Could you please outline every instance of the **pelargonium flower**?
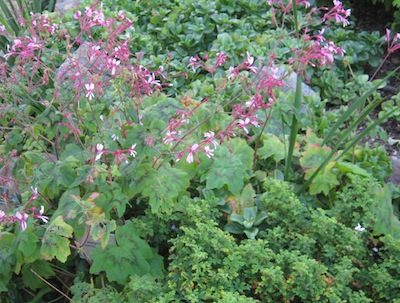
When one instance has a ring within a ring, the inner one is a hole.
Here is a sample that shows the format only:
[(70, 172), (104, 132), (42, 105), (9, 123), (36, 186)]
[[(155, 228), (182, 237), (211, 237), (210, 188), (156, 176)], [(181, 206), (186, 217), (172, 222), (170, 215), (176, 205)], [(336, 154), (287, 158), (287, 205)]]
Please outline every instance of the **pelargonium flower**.
[(15, 216), (17, 220), (21, 221), (20, 222), (20, 226), (22, 231), (26, 230), (27, 226), (26, 220), (28, 219), (28, 215), (25, 213), (17, 212)]
[(333, 20), (333, 19), (338, 23), (343, 23), (343, 27), (344, 27), (350, 24), (347, 18), (351, 15), (351, 9), (349, 9), (345, 10), (343, 7), (342, 2), (337, 0), (333, 0), (334, 7), (326, 13), (323, 17), (323, 21), (329, 20)]
[(132, 145), (130, 149), (128, 149), (129, 152), (132, 157), (135, 157), (137, 153), (137, 151), (135, 151), (136, 143)]
[(208, 143), (212, 143), (214, 146), (214, 148), (217, 148), (218, 144), (218, 143), (215, 139), (215, 135), (213, 131), (209, 131), (204, 133), (204, 137), (206, 138), (205, 142)]
[(393, 38), (392, 43), (390, 43), (391, 38), (390, 37), (391, 32), (390, 29), (386, 29), (386, 33), (385, 40), (387, 42), (388, 46), (388, 53), (390, 54), (394, 52), (399, 49), (400, 49), (400, 43), (396, 43), (399, 39), (400, 41), (400, 33), (397, 33)]
[(219, 52), (215, 55), (217, 56), (217, 60), (215, 64), (216, 66), (220, 66), (225, 63), (226, 59), (226, 54), (223, 52)]
[(94, 83), (89, 83), (91, 84), (85, 84), (85, 89), (86, 87), (87, 91), (86, 97), (90, 100), (92, 100), (92, 99), (94, 96)]
[(190, 147), (188, 156), (187, 156), (186, 160), (188, 163), (192, 163), (194, 160), (194, 153), (199, 147), (199, 145), (198, 144), (194, 144), (194, 145)]
[(81, 17), (82, 13), (80, 10), (77, 10), (74, 14), (74, 16), (73, 14), (74, 19), (79, 19)]
[(210, 149), (210, 148), (209, 146), (205, 146), (204, 149), (204, 151), (207, 157), (210, 158), (213, 156), (214, 156), (214, 149)]
[(44, 223), (48, 223), (49, 218), (48, 217), (43, 215), (44, 213), (44, 208), (43, 204), (40, 208), (39, 214), (38, 215), (34, 215), (35, 218), (41, 219)]
[(96, 145), (96, 150), (97, 152), (95, 160), (96, 161), (100, 160), (100, 159), (104, 152), (103, 149), (104, 149), (104, 145), (100, 143), (99, 143), (97, 144)]
[(356, 227), (354, 229), (357, 231), (363, 232), (367, 230), (363, 227), (362, 226), (359, 222)]

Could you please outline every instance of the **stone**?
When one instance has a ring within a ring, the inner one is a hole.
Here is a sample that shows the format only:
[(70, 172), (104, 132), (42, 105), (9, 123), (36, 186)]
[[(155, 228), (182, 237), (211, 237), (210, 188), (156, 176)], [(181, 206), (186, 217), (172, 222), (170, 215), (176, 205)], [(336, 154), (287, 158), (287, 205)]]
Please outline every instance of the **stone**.
[(76, 50), (73, 54), (71, 58), (67, 58), (62, 64), (58, 70), (57, 75), (58, 83), (61, 84), (65, 83), (65, 79), (73, 79), (75, 74), (79, 73), (84, 82), (89, 82), (92, 75), (92, 73), (99, 74), (103, 75), (103, 81), (107, 81), (111, 79), (111, 75), (106, 73), (107, 69), (107, 63), (105, 58), (97, 55), (94, 53), (96, 52), (91, 49), (91, 45), (88, 43), (82, 43)]
[(55, 11), (59, 13), (60, 15), (64, 15), (66, 13), (70, 10), (76, 7), (80, 4), (81, 0), (60, 0), (62, 1), (57, 1), (55, 5)]
[(392, 156), (394, 157), (391, 157), (392, 161), (392, 166), (393, 172), (391, 176), (389, 177), (388, 181), (392, 183), (397, 186), (400, 185), (400, 158), (396, 157)]

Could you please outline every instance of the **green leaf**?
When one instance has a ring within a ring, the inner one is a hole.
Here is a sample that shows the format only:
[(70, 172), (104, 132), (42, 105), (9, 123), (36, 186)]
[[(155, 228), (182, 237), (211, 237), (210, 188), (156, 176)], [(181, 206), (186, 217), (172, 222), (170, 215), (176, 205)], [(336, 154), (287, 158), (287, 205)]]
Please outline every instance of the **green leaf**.
[(150, 164), (146, 163), (141, 163), (137, 165), (134, 164), (136, 163), (131, 162), (132, 166), (131, 168), (134, 172), (135, 170), (135, 175), (132, 176), (130, 180), (130, 186), (129, 184), (128, 194), (129, 198), (131, 198), (138, 194), (143, 192), (147, 187), (152, 185), (151, 184), (152, 180), (156, 179), (156, 175), (157, 173), (156, 171)]
[(75, 169), (79, 165), (79, 161), (70, 155), (69, 157), (62, 161), (58, 161), (55, 163), (51, 162), (47, 162), (40, 165), (35, 175), (36, 179), (41, 180), (40, 189), (48, 198), (53, 199), (64, 189), (68, 188), (72, 184), (73, 184), (77, 176)]
[(262, 211), (259, 214), (258, 213), (254, 222), (254, 225), (257, 226), (261, 224), (268, 216), (266, 212)]
[(267, 134), (267, 138), (263, 140), (263, 147), (257, 150), (257, 154), (259, 155), (261, 159), (266, 159), (271, 157), (275, 160), (274, 161), (278, 162), (284, 159), (286, 154), (285, 150), (285, 146), (280, 140), (277, 136), (271, 134)]
[(244, 227), (238, 223), (236, 222), (231, 222), (233, 221), (229, 222), (224, 226), (224, 230), (231, 233), (236, 234), (242, 234), (244, 230)]
[(153, 255), (151, 248), (146, 241), (140, 238), (136, 232), (134, 224), (131, 222), (129, 222), (124, 225), (119, 227), (116, 232), (116, 241), (118, 245), (124, 245), (124, 243), (128, 243), (135, 252), (140, 252), (147, 259), (152, 259)]
[[(15, 256), (12, 251), (4, 249), (0, 251), (0, 282), (3, 282), (5, 286), (11, 278), (15, 262)], [(6, 291), (7, 289), (8, 288), (4, 289), (0, 283), (0, 291)]]
[(243, 218), (248, 221), (255, 221), (255, 220), (257, 213), (257, 207), (255, 206), (253, 207), (248, 207), (243, 209)]
[(249, 182), (243, 189), (242, 193), (241, 193), (239, 201), (241, 208), (250, 207), (254, 206), (254, 202), (255, 192), (252, 185)]
[(372, 177), (370, 173), (369, 173), (364, 169), (355, 164), (348, 162), (337, 161), (335, 167), (337, 167), (341, 172), (345, 174), (347, 173), (351, 173), (363, 176), (368, 178)]
[[(233, 195), (239, 195), (244, 185), (244, 180), (248, 175), (247, 170), (251, 170), (252, 156), (254, 152), (250, 147), (246, 148), (245, 149), (241, 143), (233, 146), (232, 145), (233, 153), (230, 152), (227, 146), (223, 145), (216, 149), (214, 159), (207, 172), (201, 176), (201, 181), (207, 180), (206, 187), (209, 189), (218, 189), (222, 188), (226, 185)], [(248, 153), (246, 156), (245, 152), (246, 150)], [(236, 149), (237, 153), (234, 153)]]
[(40, 279), (33, 273), (35, 272), (42, 277), (46, 279), (47, 279), (55, 275), (55, 273), (49, 263), (45, 261), (41, 260), (40, 260), (35, 261), (35, 262), (27, 264), (23, 267), (21, 272), (22, 274), (22, 278), (25, 285), (33, 290), (44, 287), (45, 283)]
[(152, 270), (157, 273), (162, 266), (162, 259), (158, 256), (153, 254), (152, 250), (148, 243), (139, 237), (132, 222), (128, 222), (126, 225), (117, 227), (115, 235), (117, 245), (109, 245), (102, 249), (99, 247), (95, 248), (90, 254), (93, 263), (90, 269), (90, 273), (98, 273), (102, 271), (106, 272), (108, 280), (116, 282), (120, 284), (125, 284), (130, 276), (135, 275), (142, 276), (150, 272), (151, 269), (149, 263), (158, 266)]
[(15, 272), (18, 274), (23, 264), (28, 263), (34, 262), (36, 260), (40, 259), (40, 255), (39, 240), (37, 236), (33, 232), (31, 228), (29, 228), (23, 232), (19, 233), (15, 243), (17, 246), (16, 254), (17, 260), (15, 268)]
[(158, 211), (169, 213), (171, 212), (174, 204), (177, 200), (177, 198), (185, 193), (190, 184), (188, 176), (185, 172), (175, 168), (173, 168), (168, 164), (164, 164), (157, 172), (157, 174), (151, 174), (149, 179), (145, 180), (146, 187), (143, 190), (142, 195), (149, 198), (149, 203), (153, 212), (160, 212)]
[(254, 157), (254, 151), (249, 145), (246, 140), (239, 138), (235, 138), (230, 141), (230, 145), (233, 155), (238, 158), (241, 162), (243, 166), (244, 169), (249, 171), (252, 170), (253, 163)]
[(244, 221), (244, 219), (242, 215), (236, 214), (230, 214), (232, 215), (228, 218), (233, 222), (236, 222), (242, 225), (243, 225)]
[[(331, 190), (336, 186), (340, 184), (338, 180), (337, 175), (331, 172), (331, 167), (327, 166), (323, 171), (319, 171), (321, 172), (315, 177), (310, 186), (309, 191), (311, 195), (315, 195), (321, 193), (321, 192), (325, 194), (326, 195), (328, 195)], [(306, 174), (306, 180), (314, 171), (315, 170), (310, 170), (308, 174)]]
[(107, 279), (110, 281), (114, 281), (122, 285), (126, 283), (129, 276), (137, 274), (137, 271), (141, 272), (141, 270), (138, 270), (133, 262), (138, 263), (134, 257), (131, 251), (127, 245), (121, 247), (116, 245), (109, 245), (103, 250), (99, 247), (95, 248), (90, 254), (90, 258), (91, 258), (93, 262), (90, 268), (90, 273), (95, 274), (100, 272), (105, 271), (107, 275)]
[(323, 163), (325, 159), (329, 156), (331, 149), (328, 147), (323, 147), (319, 144), (317, 143), (308, 143), (299, 161), (301, 165), (306, 172), (316, 169), (319, 165)]
[(380, 201), (377, 205), (376, 209), (377, 217), (377, 221), (374, 228), (374, 234), (379, 235), (383, 234), (386, 235), (390, 234), (396, 239), (400, 240), (400, 223), (399, 218), (395, 215), (392, 203), (392, 198), (389, 187), (386, 185), (378, 191), (377, 190), (375, 200)]
[(101, 247), (104, 249), (109, 242), (111, 233), (112, 232), (116, 229), (116, 224), (114, 220), (113, 220), (109, 222), (104, 226), (104, 224), (96, 224), (93, 228), (92, 226), (91, 233), (92, 237), (95, 241), (99, 239), (101, 239)]
[(42, 240), (42, 246), (40, 251), (43, 258), (47, 260), (51, 260), (55, 258), (64, 263), (67, 259), (71, 252), (69, 246), (70, 242), (68, 238), (72, 238), (73, 227), (64, 222), (62, 216), (58, 216), (51, 222), (47, 228)]
[(257, 227), (253, 227), (249, 229), (245, 229), (244, 232), (246, 234), (247, 238), (251, 239), (255, 239), (256, 235), (258, 234), (259, 230)]

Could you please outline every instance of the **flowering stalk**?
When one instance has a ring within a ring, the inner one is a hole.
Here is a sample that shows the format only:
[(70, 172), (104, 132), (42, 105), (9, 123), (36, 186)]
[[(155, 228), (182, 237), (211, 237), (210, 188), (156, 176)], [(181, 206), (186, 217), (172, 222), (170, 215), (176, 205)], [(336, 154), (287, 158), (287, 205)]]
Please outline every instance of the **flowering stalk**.
[(44, 209), (43, 204), (38, 212), (34, 206), (25, 211), (26, 206), (32, 202), (37, 199), (38, 192), (37, 188), (32, 188), (33, 194), (29, 200), (26, 203), (22, 210), (18, 211), (14, 214), (7, 214), (2, 210), (0, 210), (0, 223), (7, 225), (12, 224), (18, 222), (20, 227), (22, 231), (26, 230), (28, 226), (27, 222), (30, 216), (31, 218), (40, 220), (44, 223), (48, 223), (49, 218), (46, 216), (44, 216)]
[(387, 42), (387, 51), (386, 55), (374, 73), (371, 77), (370, 81), (372, 81), (374, 79), (378, 72), (391, 54), (400, 49), (400, 43), (397, 41), (400, 41), (400, 33), (397, 33), (391, 40), (391, 33), (390, 29), (386, 29), (385, 41)]

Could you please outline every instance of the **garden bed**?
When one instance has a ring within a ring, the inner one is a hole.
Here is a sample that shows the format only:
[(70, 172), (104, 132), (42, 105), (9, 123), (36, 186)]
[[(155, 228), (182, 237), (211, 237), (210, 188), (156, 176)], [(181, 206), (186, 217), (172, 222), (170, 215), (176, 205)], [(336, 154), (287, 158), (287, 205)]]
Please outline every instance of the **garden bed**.
[[(318, 10), (308, 6), (308, 2), (254, 1), (135, 1), (117, 0), (85, 4), (65, 14), (20, 14), (27, 19), (5, 24), (1, 29), (0, 46), (5, 55), (1, 62), (0, 169), (1, 208), (0, 213), (0, 300), (6, 302), (227, 302), (399, 302), (400, 223), (399, 218), (400, 187), (388, 180), (397, 146), (381, 144), (399, 138), (398, 94), (392, 89), (385, 100), (378, 89), (396, 84), (397, 78), (370, 80), (372, 68), (380, 64), (385, 43), (382, 34), (355, 30), (348, 23), (349, 11), (338, 1)], [(383, 130), (374, 128), (380, 119), (386, 120)], [(398, 66), (387, 65), (383, 70), (389, 72)], [(398, 45), (392, 32), (393, 49)]]

